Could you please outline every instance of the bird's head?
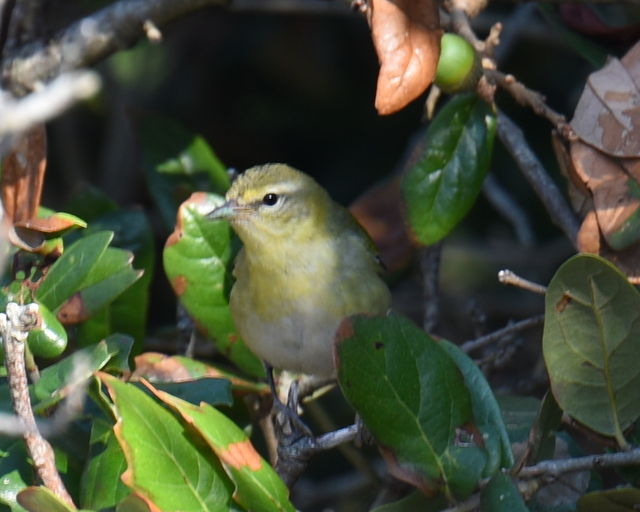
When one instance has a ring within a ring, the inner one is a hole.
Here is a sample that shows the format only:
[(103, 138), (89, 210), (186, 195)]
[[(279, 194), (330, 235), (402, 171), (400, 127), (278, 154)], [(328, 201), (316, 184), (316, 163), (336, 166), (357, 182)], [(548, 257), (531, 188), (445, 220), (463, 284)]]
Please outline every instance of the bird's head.
[(211, 219), (228, 219), (246, 246), (252, 242), (267, 242), (302, 235), (323, 225), (330, 202), (328, 194), (317, 182), (307, 175), (284, 164), (266, 164), (248, 169), (236, 179), (226, 194), (226, 201), (206, 216)]

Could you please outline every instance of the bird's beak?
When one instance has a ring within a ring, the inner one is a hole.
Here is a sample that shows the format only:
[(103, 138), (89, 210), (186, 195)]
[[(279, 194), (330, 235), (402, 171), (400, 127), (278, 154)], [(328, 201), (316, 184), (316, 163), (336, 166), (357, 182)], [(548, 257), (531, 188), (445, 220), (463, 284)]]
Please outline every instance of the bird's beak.
[(206, 218), (212, 220), (227, 220), (231, 219), (235, 217), (238, 209), (238, 205), (236, 201), (232, 200), (229, 200), (214, 209), (206, 215)]

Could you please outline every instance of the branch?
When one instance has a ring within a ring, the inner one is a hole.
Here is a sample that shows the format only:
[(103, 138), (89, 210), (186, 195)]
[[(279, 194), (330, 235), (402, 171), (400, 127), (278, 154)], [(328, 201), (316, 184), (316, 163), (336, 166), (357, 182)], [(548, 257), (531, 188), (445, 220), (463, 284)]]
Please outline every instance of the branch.
[(565, 116), (555, 111), (546, 104), (546, 98), (540, 93), (527, 87), (516, 79), (513, 75), (503, 73), (497, 70), (485, 69), (484, 72), (488, 79), (507, 91), (520, 104), (531, 108), (536, 114), (545, 118), (557, 129), (561, 136), (568, 140), (575, 140), (576, 136), (573, 129), (567, 121)]
[(465, 342), (459, 348), (466, 353), (468, 353), (483, 347), (496, 341), (508, 335), (541, 325), (544, 321), (544, 315), (539, 315), (510, 324), (500, 329), (481, 337)]
[(14, 99), (7, 94), (0, 96), (0, 139), (4, 139), (0, 144), (0, 156), (4, 154), (11, 149), (12, 141), (8, 136), (18, 134), (26, 131), (35, 125), (45, 122), (55, 117), (77, 102), (92, 96), (100, 89), (100, 79), (96, 72), (83, 70), (66, 73), (59, 76), (44, 87), (18, 100)]
[(498, 279), (500, 283), (518, 287), (541, 295), (545, 295), (547, 290), (546, 286), (534, 282), (526, 279), (519, 276), (509, 269), (505, 269), (498, 272)]
[(577, 219), (559, 190), (527, 143), (522, 130), (506, 115), (502, 111), (498, 111), (497, 122), (497, 131), (500, 139), (507, 150), (516, 162), (528, 181), (542, 201), (553, 222), (562, 230), (576, 248), (577, 235), (579, 228), (579, 223)]
[(523, 245), (529, 247), (533, 246), (535, 241), (532, 228), (525, 212), (501, 185), (493, 175), (487, 175), (483, 184), (482, 191), (485, 197), (498, 213), (500, 213), (511, 225), (519, 242)]
[(35, 328), (39, 322), (38, 306), (34, 304), (22, 306), (15, 303), (8, 303), (5, 313), (0, 314), (0, 330), (3, 340), (5, 355), (5, 361), (11, 397), (14, 409), (23, 427), (23, 436), (37, 473), (44, 485), (65, 502), (73, 506), (73, 502), (65, 487), (55, 466), (55, 457), (52, 447), (42, 436), (38, 430), (30, 401), (24, 357), (25, 345), (29, 330)]
[(76, 22), (62, 30), (46, 41), (35, 41), (6, 56), (0, 69), (2, 78), (16, 92), (21, 94), (34, 88), (38, 82), (49, 80), (63, 72), (89, 66), (117, 51), (128, 47), (145, 34), (143, 26), (148, 20), (159, 26), (165, 24), (173, 19), (202, 7), (227, 5), (230, 0), (120, 0)]
[(562, 474), (566, 473), (599, 468), (605, 468), (640, 464), (640, 447), (632, 450), (624, 452), (610, 453), (586, 456), (569, 459), (553, 460), (545, 460), (535, 465), (522, 468), (516, 476), (519, 478), (531, 478), (541, 476), (549, 476), (556, 477)]

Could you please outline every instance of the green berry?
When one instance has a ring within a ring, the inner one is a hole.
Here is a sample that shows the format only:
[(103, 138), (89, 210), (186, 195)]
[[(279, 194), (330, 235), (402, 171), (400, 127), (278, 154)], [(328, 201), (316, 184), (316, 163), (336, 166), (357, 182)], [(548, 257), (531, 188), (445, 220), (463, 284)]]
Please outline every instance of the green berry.
[(65, 350), (67, 343), (67, 334), (65, 329), (53, 313), (41, 304), (39, 310), (42, 320), (40, 328), (29, 332), (27, 340), (31, 352), (36, 356), (46, 358), (54, 358), (59, 356)]
[(442, 91), (449, 93), (453, 93), (474, 88), (481, 75), (481, 67), (478, 55), (470, 43), (458, 35), (450, 33), (445, 33), (441, 39), (441, 47), (440, 56), (436, 72), (435, 83)]

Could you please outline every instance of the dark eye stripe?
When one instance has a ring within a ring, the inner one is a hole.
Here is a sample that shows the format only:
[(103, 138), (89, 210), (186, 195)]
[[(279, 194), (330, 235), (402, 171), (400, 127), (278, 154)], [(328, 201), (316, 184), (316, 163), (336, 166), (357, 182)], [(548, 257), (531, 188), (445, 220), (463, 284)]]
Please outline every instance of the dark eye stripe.
[(262, 200), (263, 204), (270, 206), (272, 206), (276, 204), (278, 200), (278, 195), (273, 193), (269, 193), (264, 196)]

